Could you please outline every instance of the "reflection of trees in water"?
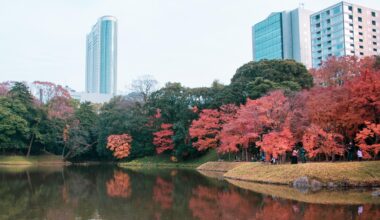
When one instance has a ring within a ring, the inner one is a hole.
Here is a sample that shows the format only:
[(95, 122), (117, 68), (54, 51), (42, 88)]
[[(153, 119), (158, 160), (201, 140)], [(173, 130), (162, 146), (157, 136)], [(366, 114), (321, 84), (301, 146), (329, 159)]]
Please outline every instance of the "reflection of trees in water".
[(55, 182), (61, 178), (57, 173), (45, 173), (42, 180), (41, 178), (40, 180), (38, 171), (24, 171), (26, 172), (12, 173), (1, 172), (0, 179), (0, 219), (38, 219), (43, 216), (47, 207), (51, 206), (53, 202), (60, 199), (59, 190), (59, 185)]
[(232, 188), (222, 191), (212, 187), (199, 186), (193, 190), (193, 195), (188, 204), (194, 218), (211, 220), (216, 219), (274, 219), (278, 220), (299, 219), (317, 220), (324, 219), (355, 219), (359, 217), (362, 219), (378, 219), (380, 215), (380, 207), (375, 205), (364, 205), (362, 214), (358, 215), (357, 211), (359, 206), (355, 205), (350, 206), (344, 205), (332, 205), (310, 204), (276, 198), (269, 196), (260, 196), (244, 195), (238, 190)]
[(173, 183), (166, 181), (163, 179), (159, 177), (157, 177), (155, 187), (154, 185), (153, 192), (153, 200), (158, 203), (160, 204), (163, 209), (168, 209), (172, 207), (173, 199), (172, 197), (173, 191), (174, 186)]
[(310, 204), (276, 198), (241, 189), (217, 180), (206, 178), (193, 171), (177, 170), (161, 170), (127, 171), (112, 167), (71, 167), (61, 171), (47, 173), (42, 170), (29, 172), (29, 176), (23, 172), (16, 174), (0, 172), (0, 219), (73, 219), (77, 218), (86, 219), (96, 218), (109, 219), (203, 219), (211, 220), (216, 219), (329, 219), (358, 219), (377, 219), (380, 215), (380, 205), (363, 205), (363, 212), (358, 216), (358, 205), (322, 205)]
[(107, 190), (107, 194), (112, 197), (116, 197), (127, 198), (131, 196), (132, 190), (131, 185), (130, 178), (128, 174), (121, 171), (116, 171), (115, 170), (113, 179), (109, 180), (106, 184)]

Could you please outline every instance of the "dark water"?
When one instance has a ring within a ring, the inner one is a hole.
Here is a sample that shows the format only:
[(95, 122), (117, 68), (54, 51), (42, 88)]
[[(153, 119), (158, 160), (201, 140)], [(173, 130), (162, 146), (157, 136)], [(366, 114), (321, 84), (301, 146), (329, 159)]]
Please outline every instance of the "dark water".
[(207, 220), (218, 219), (318, 219), (326, 220), (331, 219), (380, 219), (380, 206), (368, 204), (358, 205), (325, 205), (311, 204), (277, 198), (238, 188), (229, 184), (224, 181), (205, 177), (195, 171), (183, 170), (153, 170), (127, 171), (113, 166), (91, 166), (87, 167), (45, 168), (26, 170), (0, 170), (0, 219), (50, 219), (54, 220), (65, 219), (203, 219)]

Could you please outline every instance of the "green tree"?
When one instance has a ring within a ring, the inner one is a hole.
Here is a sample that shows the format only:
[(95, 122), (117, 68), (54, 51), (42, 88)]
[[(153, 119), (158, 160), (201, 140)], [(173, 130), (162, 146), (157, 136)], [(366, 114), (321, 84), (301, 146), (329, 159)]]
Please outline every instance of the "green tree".
[(3, 152), (8, 151), (22, 150), (26, 148), (25, 142), (27, 138), (30, 131), (27, 120), (21, 116), (26, 114), (27, 110), (21, 102), (17, 100), (12, 100), (6, 97), (0, 97), (0, 146), (3, 150)]
[(80, 104), (79, 108), (75, 110), (75, 112), (70, 124), (68, 127), (69, 131), (67, 143), (64, 145), (67, 150), (62, 153), (65, 159), (76, 160), (80, 160), (87, 159), (91, 160), (96, 159), (96, 147), (98, 132), (97, 130), (98, 116), (90, 102), (86, 102)]
[(239, 68), (231, 80), (230, 86), (233, 90), (229, 92), (235, 96), (234, 100), (239, 100), (242, 104), (248, 98), (254, 99), (258, 98), (272, 90), (281, 89), (288, 91), (298, 91), (305, 88), (311, 88), (313, 85), (313, 81), (312, 77), (308, 72), (304, 65), (291, 60), (264, 60), (257, 62), (250, 62)]

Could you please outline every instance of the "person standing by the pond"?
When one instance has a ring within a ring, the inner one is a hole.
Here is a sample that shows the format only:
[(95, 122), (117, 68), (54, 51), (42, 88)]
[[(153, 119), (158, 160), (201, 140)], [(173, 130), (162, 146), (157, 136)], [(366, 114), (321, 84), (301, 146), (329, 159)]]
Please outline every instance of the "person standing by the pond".
[(300, 159), (302, 163), (306, 163), (306, 153), (307, 153), (305, 149), (302, 147), (301, 147), (299, 151), (299, 153)]
[(298, 150), (295, 148), (293, 148), (291, 159), (291, 164), (297, 164), (298, 162), (298, 157), (297, 159), (298, 154)]
[(355, 150), (355, 145), (352, 140), (351, 142), (350, 140), (350, 142), (347, 148), (348, 154), (348, 161), (353, 161), (354, 154)]
[(363, 154), (361, 149), (359, 148), (357, 152), (357, 156), (359, 161), (362, 161)]

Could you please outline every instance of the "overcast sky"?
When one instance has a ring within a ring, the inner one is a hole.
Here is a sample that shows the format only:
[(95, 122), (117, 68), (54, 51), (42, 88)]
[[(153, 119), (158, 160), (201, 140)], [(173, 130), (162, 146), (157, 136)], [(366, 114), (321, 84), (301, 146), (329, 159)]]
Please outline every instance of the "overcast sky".
[[(268, 16), (271, 12), (295, 9), (302, 1), (307, 9), (317, 11), (338, 2), (337, 0), (264, 0), (125, 0), (0, 0), (0, 81), (14, 80), (31, 82), (35, 80), (48, 81), (63, 85), (67, 85), (79, 91), (84, 90), (85, 80), (85, 37), (100, 16), (111, 15), (118, 17), (118, 90), (125, 90), (132, 80), (140, 75), (151, 74), (163, 85), (166, 81), (179, 82), (188, 87), (209, 86), (216, 78), (227, 85), (238, 67), (252, 59), (251, 26)], [(379, 0), (353, 0), (352, 2), (380, 10)]]

